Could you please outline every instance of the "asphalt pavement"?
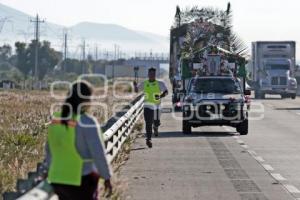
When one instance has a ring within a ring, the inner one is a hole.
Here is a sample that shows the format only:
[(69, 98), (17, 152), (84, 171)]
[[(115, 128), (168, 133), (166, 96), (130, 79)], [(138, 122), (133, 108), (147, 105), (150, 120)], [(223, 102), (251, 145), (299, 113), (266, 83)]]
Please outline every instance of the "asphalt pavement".
[(300, 198), (300, 99), (293, 100), (289, 99), (281, 99), (275, 96), (269, 96), (264, 100), (253, 101), (249, 132), (248, 136), (239, 136), (232, 127), (209, 127), (193, 128), (192, 135), (184, 135), (181, 131), (180, 113), (171, 113), (166, 109), (162, 116), (162, 124), (159, 137), (153, 139), (153, 149), (147, 149), (144, 138), (138, 138), (132, 147), (129, 160), (120, 170), (121, 178), (127, 186), (123, 195), (123, 199), (179, 199), (232, 200), (287, 200)]

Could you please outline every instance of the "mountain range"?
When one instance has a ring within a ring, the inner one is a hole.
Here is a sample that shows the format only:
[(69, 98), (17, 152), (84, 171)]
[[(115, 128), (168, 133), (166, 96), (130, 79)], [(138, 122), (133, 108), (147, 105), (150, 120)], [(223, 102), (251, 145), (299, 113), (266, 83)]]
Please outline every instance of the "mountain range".
[[(66, 27), (46, 21), (45, 23), (41, 23), (41, 31), (40, 36), (41, 40), (47, 40), (51, 42), (54, 48), (61, 50), (63, 46), (63, 34), (64, 30), (68, 31), (69, 36), (68, 40), (69, 44), (69, 51), (71, 51), (75, 54), (80, 52), (79, 47), (83, 40), (84, 39), (88, 45), (87, 48), (93, 49), (96, 44), (101, 46), (101, 48), (113, 51), (114, 45), (115, 43), (121, 48), (123, 52), (150, 52), (150, 50), (154, 52), (168, 52), (168, 37), (146, 32), (133, 30), (119, 25), (87, 22), (82, 22), (70, 27)], [(0, 31), (2, 29), (0, 36), (0, 44), (7, 43), (12, 44), (16, 41), (21, 41), (30, 42), (34, 37), (34, 24), (29, 20), (35, 20), (34, 16), (4, 5), (0, 3)]]

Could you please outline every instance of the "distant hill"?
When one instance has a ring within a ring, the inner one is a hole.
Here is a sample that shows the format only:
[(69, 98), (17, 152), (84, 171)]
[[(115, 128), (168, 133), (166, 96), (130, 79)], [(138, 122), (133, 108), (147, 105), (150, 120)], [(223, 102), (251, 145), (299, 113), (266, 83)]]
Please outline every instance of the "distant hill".
[[(1, 33), (1, 36), (8, 36), (13, 37), (17, 36), (22, 35), (22, 32), (27, 32), (29, 35), (29, 32), (33, 32), (33, 25), (34, 24), (30, 23), (30, 19), (33, 19), (34, 17), (23, 12), (7, 6), (0, 3), (0, 17), (3, 18), (7, 16), (8, 20), (4, 25), (3, 29)], [(62, 29), (63, 27), (62, 26), (47, 22), (45, 27), (48, 27), (54, 30)]]
[[(91, 44), (95, 43), (100, 44), (102, 48), (112, 49), (114, 44), (118, 44), (124, 51), (149, 51), (151, 48), (153, 51), (166, 52), (168, 51), (168, 38), (166, 37), (151, 33), (132, 30), (122, 26), (114, 24), (107, 24), (86, 22), (82, 22), (68, 28), (70, 35), (72, 46), (77, 46), (81, 43), (83, 38), (87, 40), (87, 43)], [(0, 18), (8, 17), (9, 21), (6, 22), (0, 35), (0, 43), (13, 43), (18, 40), (29, 42), (33, 37), (34, 28), (32, 23), (30, 23), (30, 19), (33, 19), (33, 16), (4, 5), (0, 3)], [(62, 44), (62, 35), (64, 27), (60, 25), (47, 22), (41, 25), (41, 40), (48, 40), (52, 42), (56, 48), (61, 48)]]
[(153, 42), (153, 43), (158, 42), (159, 39), (157, 35), (157, 40), (155, 40), (155, 38), (148, 36), (144, 33), (131, 30), (121, 26), (112, 24), (100, 24), (87, 22), (83, 22), (71, 27), (70, 27), (74, 33), (75, 34), (80, 35), (86, 38), (97, 39), (108, 40), (123, 41), (144, 42), (148, 42), (146, 43)]

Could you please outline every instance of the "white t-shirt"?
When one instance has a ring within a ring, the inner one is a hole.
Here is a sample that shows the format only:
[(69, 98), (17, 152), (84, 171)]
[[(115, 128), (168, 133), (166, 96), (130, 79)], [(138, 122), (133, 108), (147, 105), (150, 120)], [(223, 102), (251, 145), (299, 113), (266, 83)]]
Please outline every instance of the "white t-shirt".
[[(145, 108), (149, 108), (154, 110), (156, 109), (160, 109), (160, 104), (157, 105), (153, 104), (147, 102), (147, 104), (145, 101), (144, 106)], [(166, 91), (168, 91), (166, 86), (164, 82), (160, 81), (157, 80), (157, 81), (159, 85), (160, 90), (162, 93)], [(137, 87), (139, 93), (140, 92), (144, 90), (144, 82), (140, 82), (142, 83), (139, 83)]]

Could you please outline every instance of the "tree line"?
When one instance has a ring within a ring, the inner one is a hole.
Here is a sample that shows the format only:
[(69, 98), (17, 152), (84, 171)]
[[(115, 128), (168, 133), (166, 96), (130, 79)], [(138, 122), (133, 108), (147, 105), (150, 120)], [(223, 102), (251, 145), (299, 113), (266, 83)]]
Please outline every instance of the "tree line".
[[(92, 56), (88, 55), (86, 60), (81, 60), (73, 58), (69, 58), (63, 61), (63, 53), (52, 48), (50, 41), (43, 41), (38, 44), (38, 80), (53, 79), (65, 79), (66, 77), (72, 79), (83, 73), (91, 73), (94, 71), (94, 67), (97, 66), (104, 65), (109, 63), (108, 61), (98, 60), (97, 61), (93, 60)], [(35, 73), (35, 55), (36, 41), (32, 40), (29, 44), (22, 42), (15, 42), (14, 48), (7, 44), (0, 46), (0, 80), (11, 80), (17, 82), (25, 81), (32, 78)]]

